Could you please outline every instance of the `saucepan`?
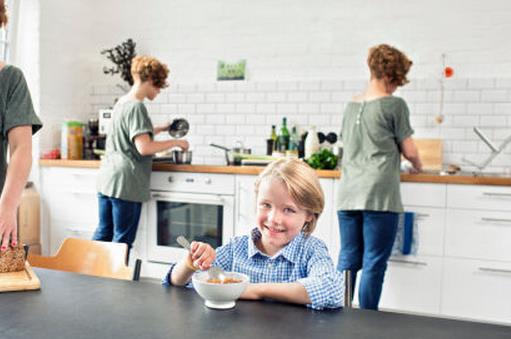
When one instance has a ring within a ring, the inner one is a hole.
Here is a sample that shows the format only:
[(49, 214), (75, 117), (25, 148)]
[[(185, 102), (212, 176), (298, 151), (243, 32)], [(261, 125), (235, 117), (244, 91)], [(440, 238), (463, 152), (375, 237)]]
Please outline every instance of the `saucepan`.
[(227, 165), (241, 165), (241, 161), (243, 153), (244, 154), (251, 154), (251, 149), (247, 148), (244, 148), (242, 143), (239, 141), (237, 141), (234, 148), (231, 149), (214, 143), (210, 143), (210, 146), (224, 150), (226, 159)]
[(191, 164), (192, 160), (192, 151), (174, 150), (172, 150), (172, 158), (174, 163), (177, 164)]

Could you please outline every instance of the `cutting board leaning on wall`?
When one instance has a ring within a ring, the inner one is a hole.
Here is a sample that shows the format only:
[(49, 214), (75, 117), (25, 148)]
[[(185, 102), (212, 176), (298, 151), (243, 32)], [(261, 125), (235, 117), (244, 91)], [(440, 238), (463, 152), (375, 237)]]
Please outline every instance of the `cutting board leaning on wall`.
[(416, 145), (418, 149), (419, 153), (423, 166), (423, 170), (428, 171), (438, 171), (442, 170), (443, 160), (443, 143), (441, 139), (414, 139)]

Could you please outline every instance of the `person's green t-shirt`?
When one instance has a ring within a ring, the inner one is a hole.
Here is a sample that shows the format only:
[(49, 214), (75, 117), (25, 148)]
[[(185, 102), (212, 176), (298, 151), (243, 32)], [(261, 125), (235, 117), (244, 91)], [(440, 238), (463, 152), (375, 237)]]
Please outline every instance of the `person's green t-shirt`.
[(6, 65), (0, 70), (0, 128), (1, 132), (0, 137), (0, 192), (2, 191), (5, 180), (7, 169), (8, 134), (11, 129), (19, 126), (32, 125), (32, 134), (35, 134), (43, 125), (35, 113), (26, 81), (21, 70), (14, 66)]
[(349, 102), (344, 112), (342, 128), (343, 152), (340, 186), (337, 197), (337, 210), (361, 210), (402, 212), (403, 208), (400, 193), (400, 145), (402, 141), (413, 134), (409, 119), (409, 111), (405, 101), (399, 97), (387, 96), (375, 100), (360, 102)]
[(145, 106), (142, 102), (128, 100), (116, 103), (113, 112), (113, 117), (109, 129), (106, 144), (105, 155), (101, 162), (98, 179), (98, 191), (102, 194), (111, 197), (130, 201), (141, 202), (149, 200), (150, 194), (150, 177), (152, 169), (152, 156), (142, 156), (136, 148), (134, 141), (135, 137), (145, 133), (148, 133), (152, 139), (153, 133), (153, 126)]

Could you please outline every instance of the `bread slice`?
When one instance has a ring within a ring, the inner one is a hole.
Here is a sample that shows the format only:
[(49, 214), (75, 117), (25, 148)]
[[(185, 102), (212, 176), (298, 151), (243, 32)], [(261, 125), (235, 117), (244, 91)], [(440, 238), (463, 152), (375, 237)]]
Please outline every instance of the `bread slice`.
[(14, 247), (10, 247), (10, 245), (6, 251), (0, 251), (0, 273), (12, 272), (16, 272), (24, 270), (25, 264), (25, 252), (22, 244), (18, 244), (18, 245)]

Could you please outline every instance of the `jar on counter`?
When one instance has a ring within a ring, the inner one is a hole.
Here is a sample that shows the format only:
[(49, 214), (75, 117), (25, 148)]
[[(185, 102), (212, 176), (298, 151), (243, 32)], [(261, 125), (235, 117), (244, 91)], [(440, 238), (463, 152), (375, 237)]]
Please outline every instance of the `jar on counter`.
[(309, 159), (312, 155), (313, 154), (319, 151), (320, 145), (318, 136), (316, 131), (316, 127), (312, 125), (307, 133), (307, 136), (305, 140), (304, 153), (304, 157), (305, 159)]
[(66, 124), (67, 138), (66, 137), (67, 143), (67, 159), (74, 160), (79, 160), (83, 159), (83, 123), (76, 121), (69, 121), (64, 124)]

